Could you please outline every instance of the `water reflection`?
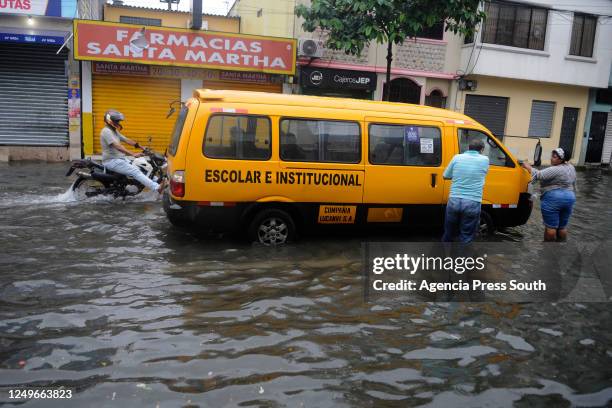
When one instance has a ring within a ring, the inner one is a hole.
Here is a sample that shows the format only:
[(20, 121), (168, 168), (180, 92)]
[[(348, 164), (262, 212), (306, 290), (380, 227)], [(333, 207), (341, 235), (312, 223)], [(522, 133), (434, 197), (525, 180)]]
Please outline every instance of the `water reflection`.
[[(362, 303), (360, 239), (344, 237), (308, 239), (282, 248), (272, 249), (226, 240), (211, 240), (175, 231), (169, 226), (155, 197), (119, 202), (72, 203), (63, 194), (67, 182), (61, 177), (66, 166), (25, 164), (0, 167), (0, 196), (2, 240), (0, 291), (0, 386), (67, 386), (76, 389), (73, 406), (225, 406), (417, 406), (606, 406), (612, 399), (612, 311), (608, 304), (514, 304), (402, 303), (389, 306)], [(599, 172), (580, 173), (580, 190), (570, 238), (584, 242), (604, 240), (612, 230), (612, 208), (608, 205), (612, 190), (611, 174)], [(541, 219), (537, 210), (528, 225), (499, 234), (495, 240), (541, 241)], [(408, 236), (408, 240), (437, 239), (438, 230)], [(66, 401), (46, 401), (46, 405), (66, 406)]]

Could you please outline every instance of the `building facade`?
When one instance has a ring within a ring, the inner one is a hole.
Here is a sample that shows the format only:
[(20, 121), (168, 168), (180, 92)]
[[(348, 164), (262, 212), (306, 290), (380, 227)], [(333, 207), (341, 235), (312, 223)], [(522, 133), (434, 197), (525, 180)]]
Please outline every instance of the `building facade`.
[(191, 30), (191, 14), (187, 12), (104, 4), (104, 22), (77, 21), (74, 32), (78, 33), (76, 58), (82, 60), (83, 80), (83, 142), (85, 155), (97, 155), (101, 152), (99, 134), (104, 125), (103, 116), (108, 109), (118, 110), (125, 114), (124, 133), (141, 144), (163, 152), (168, 145), (175, 117), (166, 118), (171, 104), (188, 100), (196, 88), (249, 90), (281, 93), (283, 88), (283, 78), (295, 71), (295, 45), (293, 40), (273, 37), (241, 35), (239, 18), (210, 15), (203, 15), (202, 31)]
[[(324, 48), (325, 34), (321, 32), (307, 33), (302, 28), (303, 19), (295, 17), (295, 7), (299, 4), (309, 4), (309, 1), (237, 0), (228, 15), (241, 17), (241, 29), (243, 33), (260, 34), (273, 32), (277, 35), (292, 37), (298, 39), (298, 74), (293, 80), (290, 92), (326, 96), (340, 96), (381, 101), (386, 78), (386, 62), (387, 46), (373, 42), (358, 56), (348, 55), (341, 51), (335, 51)], [(400, 102), (446, 107), (447, 100), (452, 82), (457, 76), (455, 69), (459, 57), (460, 39), (450, 33), (444, 32), (444, 26), (440, 24), (424, 32), (418, 38), (406, 40), (402, 46), (394, 46), (393, 53), (390, 100)]]
[(80, 128), (80, 77), (79, 64), (72, 59), (72, 20), (76, 14), (76, 0), (31, 0), (27, 2), (6, 2), (0, 9), (0, 104), (2, 111), (0, 118), (0, 161), (19, 160), (33, 160), (58, 161), (81, 157)]
[[(483, 4), (489, 17), (472, 38), (466, 39), (445, 31), (441, 24), (428, 30), (415, 39), (407, 39), (402, 46), (393, 46), (392, 78), (390, 100), (442, 107), (465, 113), (486, 125), (520, 158), (533, 160), (535, 144), (540, 140), (545, 152), (543, 163), (549, 162), (548, 151), (560, 145), (572, 153), (574, 163), (583, 162), (587, 138), (584, 125), (592, 122), (587, 118), (589, 102), (602, 87), (607, 89), (612, 51), (606, 43), (612, 36), (612, 25), (608, 16), (612, 14), (612, 3), (608, 0), (589, 0), (569, 3), (562, 8), (553, 0), (535, 2), (520, 0), (514, 2), (494, 0)], [(386, 46), (374, 42), (365, 48), (361, 56), (353, 56), (324, 48), (325, 35), (321, 32), (307, 33), (302, 30), (302, 20), (294, 16), (292, 22), (284, 17), (273, 23), (274, 28), (298, 39), (298, 62), (300, 74), (294, 81), (293, 92), (334, 96), (344, 96), (378, 100), (383, 99), (386, 65)], [(237, 0), (229, 14), (241, 17), (243, 28), (254, 34), (271, 29), (265, 22), (276, 16), (294, 15), (295, 5), (309, 1)], [(313, 49), (319, 50), (315, 58), (305, 56)], [(366, 86), (374, 77), (376, 85)]]
[(461, 46), (459, 71), (465, 73), (460, 80), (455, 82), (451, 94), (451, 109), (461, 111), (481, 122), (500, 138), (521, 159), (533, 160), (534, 149), (539, 139), (543, 148), (542, 163), (548, 163), (551, 149), (560, 146), (572, 152), (572, 162), (578, 163), (583, 156), (590, 88), (607, 88), (610, 74), (612, 26), (606, 16), (612, 14), (611, 2), (607, 0), (588, 0), (580, 3), (574, 2), (562, 8), (554, 1), (548, 0), (535, 3), (526, 1), (504, 2), (493, 0), (485, 5), (487, 20), (472, 39), (466, 39)]

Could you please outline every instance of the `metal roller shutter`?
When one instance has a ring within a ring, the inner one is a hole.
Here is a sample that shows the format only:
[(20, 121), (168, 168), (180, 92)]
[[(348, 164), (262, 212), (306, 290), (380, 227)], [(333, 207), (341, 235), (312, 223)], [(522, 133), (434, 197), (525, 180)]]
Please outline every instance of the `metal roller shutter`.
[[(167, 119), (166, 118), (170, 103), (181, 99), (181, 89), (180, 80), (155, 78), (148, 77), (144, 78), (124, 76), (94, 75), (92, 90), (93, 97), (94, 153), (99, 155), (101, 151), (99, 136), (104, 125), (103, 116), (107, 110), (114, 109), (123, 113), (125, 117), (123, 134), (128, 137), (139, 142), (143, 146), (149, 146), (162, 154), (168, 146), (176, 115)], [(148, 141), (150, 135), (153, 142)]]
[(208, 81), (204, 81), (203, 87), (207, 89), (220, 90), (233, 90), (252, 91), (261, 92), (278, 93), (282, 93), (282, 84), (256, 84), (252, 83), (230, 82)]
[(67, 49), (56, 55), (57, 47), (29, 44), (0, 43), (0, 124), (0, 145), (65, 146), (69, 144), (68, 121), (68, 82), (65, 65)]
[(601, 162), (607, 164), (611, 164), (612, 160), (612, 114), (608, 113), (606, 129), (602, 157)]
[(508, 102), (508, 98), (504, 97), (473, 95), (467, 95), (466, 98), (464, 113), (479, 122), (490, 130), (496, 136), (502, 140), (505, 132), (505, 127)]
[(555, 102), (533, 100), (532, 105), (530, 123), (528, 133), (528, 137), (550, 137), (551, 134)]

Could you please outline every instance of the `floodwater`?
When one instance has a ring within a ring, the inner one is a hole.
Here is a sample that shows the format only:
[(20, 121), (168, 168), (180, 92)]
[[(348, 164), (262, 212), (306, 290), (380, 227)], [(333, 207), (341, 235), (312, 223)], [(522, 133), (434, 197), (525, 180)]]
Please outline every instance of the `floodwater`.
[[(67, 164), (25, 164), (0, 165), (0, 392), (0, 404), (18, 404), (7, 396), (9, 388), (64, 387), (74, 390), (71, 400), (29, 400), (24, 406), (165, 407), (187, 406), (328, 407), (419, 406), (522, 407), (609, 406), (612, 402), (612, 309), (609, 303), (536, 303), (528, 304), (460, 303), (399, 304), (393, 309), (363, 302), (361, 240), (349, 237), (311, 238), (280, 248), (269, 248), (223, 239), (208, 239), (174, 230), (166, 220), (160, 202), (153, 196), (123, 201), (73, 202), (65, 192), (70, 181), (63, 177)], [(593, 170), (579, 173), (580, 192), (569, 235), (572, 241), (601, 241), (609, 239), (612, 228), (612, 172)], [(542, 234), (541, 217), (536, 208), (528, 224), (496, 236), (495, 240), (539, 242)], [(408, 238), (438, 240), (438, 231), (429, 236)]]

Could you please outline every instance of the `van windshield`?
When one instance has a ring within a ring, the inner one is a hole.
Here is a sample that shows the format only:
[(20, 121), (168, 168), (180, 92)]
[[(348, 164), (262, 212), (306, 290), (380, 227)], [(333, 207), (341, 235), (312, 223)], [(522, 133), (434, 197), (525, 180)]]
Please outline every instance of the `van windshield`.
[(173, 157), (176, 153), (180, 139), (187, 115), (188, 111), (188, 107), (183, 104), (180, 111), (177, 119), (175, 123), (173, 131), (171, 137), (171, 142), (168, 151)]

